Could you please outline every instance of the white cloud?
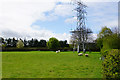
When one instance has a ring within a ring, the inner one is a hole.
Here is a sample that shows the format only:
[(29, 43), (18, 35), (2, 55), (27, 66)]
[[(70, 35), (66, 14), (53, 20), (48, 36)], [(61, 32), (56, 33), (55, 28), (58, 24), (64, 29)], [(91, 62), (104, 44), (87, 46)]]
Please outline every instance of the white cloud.
[(34, 28), (35, 29), (31, 28), (27, 29), (29, 28), (24, 29), (24, 31), (18, 30), (16, 31), (8, 29), (2, 30), (2, 32), (0, 34), (4, 35), (1, 37), (7, 38), (11, 38), (15, 37), (16, 38), (29, 39), (34, 38), (38, 39), (42, 39), (49, 40), (49, 38), (54, 37), (55, 37), (60, 40), (68, 40), (69, 43), (70, 34), (62, 33), (64, 34), (56, 34), (51, 31), (41, 28), (38, 26), (33, 26)]
[(77, 17), (72, 17), (74, 18), (69, 18), (65, 20), (66, 23), (70, 23), (71, 24), (77, 21)]
[[(0, 0), (0, 36), (7, 37), (20, 37), (24, 38), (26, 37), (31, 38), (46, 39), (48, 40), (51, 37), (55, 37), (59, 39), (60, 40), (65, 40), (65, 39), (69, 40), (70, 35), (65, 33), (61, 34), (56, 34), (51, 31), (41, 28), (41, 26), (31, 26), (36, 20), (40, 20), (43, 21), (50, 20), (48, 21), (54, 20), (58, 18), (58, 16), (67, 17), (65, 16), (70, 16), (74, 14), (72, 10), (73, 8), (73, 6), (65, 3), (67, 3), (71, 1), (72, 0)], [(64, 21), (67, 23), (69, 23), (75, 20), (76, 19), (74, 16), (73, 18), (69, 18)], [(98, 12), (99, 13), (89, 14), (92, 16), (96, 16), (103, 15), (102, 13)], [(47, 16), (43, 13), (45, 12), (48, 12), (52, 10), (55, 10), (52, 13)], [(56, 2), (62, 2), (62, 4), (56, 5)], [(107, 23), (117, 24), (114, 21), (113, 22), (109, 22)], [(94, 2), (96, 1), (90, 0), (85, 0), (88, 1)], [(93, 6), (96, 7), (97, 5)], [(104, 0), (100, 0), (102, 1)], [(108, 0), (110, 1), (112, 0)], [(114, 12), (113, 10), (112, 12)]]
[[(60, 5), (59, 4), (56, 8), (55, 8), (55, 6), (56, 6), (56, 0), (25, 0), (0, 0), (0, 4), (1, 2), (2, 4), (0, 8), (0, 36), (7, 38), (10, 37), (23, 38), (32, 39), (30, 38), (44, 39), (48, 40), (51, 37), (55, 37), (59, 39), (60, 40), (67, 40), (65, 39), (69, 40), (69, 34), (64, 33), (62, 34), (56, 34), (51, 31), (44, 29), (39, 26), (34, 26), (36, 25), (31, 26), (36, 20), (40, 20), (44, 21), (50, 19), (48, 20), (53, 20), (53, 18), (56, 19), (56, 15), (61, 15), (62, 13), (62, 17), (64, 14), (67, 15), (69, 14), (67, 13), (56, 12), (59, 10), (57, 9), (66, 10), (69, 8), (67, 6), (67, 9), (64, 9), (65, 5), (64, 6)], [(44, 12), (50, 11), (54, 9), (55, 9), (55, 13), (48, 16), (45, 15)]]
[(58, 2), (67, 3), (73, 1), (71, 0), (57, 0)]
[(62, 40), (67, 40), (68, 44), (70, 41), (70, 36), (72, 35), (64, 33), (62, 34), (56, 34), (54, 35), (57, 39)]
[[(38, 19), (43, 20), (45, 19), (43, 12), (47, 11), (52, 10), (55, 5), (55, 3), (45, 3), (47, 4), (43, 3), (39, 2), (41, 3), (34, 3), (26, 2), (28, 3), (22, 2), (5, 2), (3, 3), (2, 4), (2, 12), (1, 10), (2, 15), (0, 17), (1, 28), (2, 26), (6, 26), (7, 28), (14, 29), (20, 27), (18, 28), (22, 27), (22, 28), (26, 27), (30, 27), (30, 25)], [(47, 6), (49, 7), (46, 7)]]
[(77, 1), (88, 2), (119, 2), (119, 0), (56, 0), (64, 3), (69, 3)]
[(74, 15), (73, 14), (73, 10), (72, 12), (73, 8), (73, 5), (67, 4), (60, 4), (62, 5), (57, 5), (55, 9), (55, 13), (56, 15), (65, 16), (63, 17), (68, 16)]
[(92, 33), (94, 34), (91, 35), (93, 40), (96, 40), (97, 38), (97, 34)]
[(87, 8), (88, 13), (87, 18), (87, 23), (89, 23), (88, 27), (89, 25), (93, 31), (93, 32), (98, 33), (103, 26), (105, 26), (109, 27), (109, 28), (118, 26), (118, 8), (117, 4), (119, 3), (115, 2), (94, 2), (92, 3), (90, 2), (85, 3), (88, 5), (88, 10)]
[(117, 20), (114, 20), (106, 22), (105, 21), (104, 26), (106, 26), (110, 28), (114, 27), (118, 27), (118, 21)]

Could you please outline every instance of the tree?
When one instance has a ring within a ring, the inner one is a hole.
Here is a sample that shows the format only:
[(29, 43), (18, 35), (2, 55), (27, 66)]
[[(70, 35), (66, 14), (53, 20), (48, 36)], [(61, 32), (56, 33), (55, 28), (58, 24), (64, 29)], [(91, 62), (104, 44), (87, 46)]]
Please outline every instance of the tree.
[(106, 27), (104, 27), (104, 29), (103, 27), (101, 31), (98, 35), (97, 42), (97, 46), (99, 46), (102, 54), (102, 56), (106, 57), (108, 51), (112, 49), (120, 49), (120, 42), (119, 44), (120, 38), (118, 32), (114, 31), (110, 31), (112, 30)]
[(2, 44), (2, 48), (6, 48), (6, 43), (4, 44)]
[(40, 40), (39, 45), (41, 47), (46, 47), (46, 42), (47, 44), (46, 40)]
[(32, 39), (28, 41), (29, 47), (33, 47), (34, 44), (32, 43), (34, 42), (33, 39), (32, 37)]
[(24, 43), (20, 40), (18, 40), (17, 44), (17, 48), (23, 48), (24, 47)]
[(38, 47), (38, 43), (39, 44), (37, 39), (34, 39), (33, 42), (33, 47)]
[(66, 40), (64, 41), (63, 42), (65, 47), (69, 47), (69, 43), (68, 45), (67, 40)]
[(57, 39), (53, 37), (52, 38), (51, 37), (47, 43), (47, 47), (50, 49), (58, 49), (60, 45), (58, 39)]
[(105, 28), (104, 26), (98, 35), (98, 38), (104, 38), (108, 36), (112, 35), (113, 32), (112, 32), (110, 28), (107, 28), (105, 25)]
[(59, 41), (60, 46), (61, 48), (68, 47), (69, 47), (69, 44), (67, 44), (67, 40), (63, 41)]
[(103, 46), (103, 39), (113, 34), (113, 33), (109, 27), (108, 29), (105, 25), (105, 28), (104, 26), (98, 35), (97, 41), (97, 45), (101, 50)]
[(24, 47), (27, 47), (28, 41), (24, 39)]
[(103, 39), (103, 48), (106, 49), (120, 49), (120, 44), (119, 40), (120, 42), (120, 37), (118, 37), (118, 34), (113, 34)]
[(5, 43), (4, 38), (0, 37), (0, 41), (1, 43)]
[(11, 45), (12, 47), (16, 47), (17, 41), (17, 39), (16, 41), (14, 37), (13, 39), (10, 40), (12, 40)]
[(63, 48), (64, 48), (64, 44), (63, 41), (59, 41), (60, 47)]
[(114, 29), (112, 32), (112, 34), (105, 36), (104, 35), (103, 42), (103, 46), (101, 50), (102, 56), (105, 58), (103, 62), (103, 73), (105, 78), (108, 79), (115, 78), (117, 78), (115, 79), (120, 78), (120, 70), (119, 72), (120, 66), (120, 62), (119, 64), (120, 60), (120, 51), (117, 49), (120, 49), (120, 42), (119, 44), (120, 39), (119, 35), (119, 31), (116, 30), (118, 29)]
[(97, 47), (99, 47), (101, 49), (103, 46), (103, 39), (101, 38), (97, 38), (96, 43), (97, 41)]
[(12, 40), (9, 38), (10, 39), (6, 39), (7, 45), (7, 47), (11, 47)]

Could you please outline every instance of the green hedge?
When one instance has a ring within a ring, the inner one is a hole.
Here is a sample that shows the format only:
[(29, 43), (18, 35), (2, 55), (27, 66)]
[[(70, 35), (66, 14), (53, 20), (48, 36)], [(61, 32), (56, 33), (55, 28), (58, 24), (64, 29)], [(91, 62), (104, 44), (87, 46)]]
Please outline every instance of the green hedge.
[(111, 49), (108, 49), (102, 48), (101, 51), (102, 56), (105, 57), (106, 57)]
[(110, 52), (106, 51), (109, 52), (104, 54), (107, 54), (104, 61), (103, 62), (103, 71), (104, 77), (108, 79), (111, 78), (120, 78), (120, 50), (116, 49), (111, 49), (113, 50), (108, 51)]
[(2, 51), (54, 51), (58, 50), (65, 51), (72, 51), (72, 48), (67, 47), (63, 48), (55, 49), (49, 49), (46, 47), (25, 47), (20, 49), (15, 47), (8, 47), (6, 48), (2, 48)]

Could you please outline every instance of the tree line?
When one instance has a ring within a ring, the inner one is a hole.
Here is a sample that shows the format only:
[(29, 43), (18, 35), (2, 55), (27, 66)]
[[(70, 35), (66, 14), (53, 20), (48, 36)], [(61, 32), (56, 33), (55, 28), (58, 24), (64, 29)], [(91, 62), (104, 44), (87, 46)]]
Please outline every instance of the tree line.
[[(53, 37), (51, 38), (47, 41), (43, 39), (39, 40), (37, 39), (33, 39), (33, 38), (30, 40), (23, 39), (19, 38), (19, 39), (11, 38), (7, 38), (7, 39), (0, 37), (0, 42), (1, 42), (0, 46), (3, 46), (1, 47), (5, 49), (8, 48), (16, 48), (17, 46), (18, 41), (21, 45), (22, 42), (25, 49), (25, 47), (26, 47), (30, 48), (28, 47), (33, 48), (39, 48), (39, 47), (47, 49), (55, 49), (62, 48), (60, 49), (69, 48), (71, 51), (72, 49), (77, 47), (77, 42), (75, 46), (74, 42), (71, 42), (69, 45), (67, 41), (68, 40), (60, 41)], [(86, 47), (86, 50), (89, 51), (97, 51), (101, 50), (101, 53), (105, 51), (107, 47), (108, 48), (109, 47), (109, 48), (113, 47), (111, 48), (119, 48), (120, 46), (119, 47), (120, 43), (119, 42), (120, 40), (118, 36), (120, 36), (120, 35), (117, 30), (118, 30), (117, 28), (113, 30), (109, 29), (111, 28), (103, 27), (98, 35), (98, 37), (94, 42), (90, 42), (89, 44), (89, 42), (85, 43)], [(109, 46), (107, 45), (108, 42)], [(19, 40), (21, 41), (20, 43)], [(81, 52), (81, 47), (80, 50)], [(81, 43), (80, 45), (82, 45)]]
[[(37, 39), (33, 39), (33, 38), (30, 40), (28, 40), (24, 39), (24, 40), (20, 38), (20, 39), (11, 38), (5, 39), (1, 37), (0, 38), (1, 45), (3, 48), (12, 47), (17, 47), (17, 43), (18, 43), (22, 44), (23, 42), (24, 47), (47, 47), (47, 42), (49, 42), (43, 39), (39, 40)], [(69, 47), (69, 43), (68, 45), (67, 40), (61, 41), (63, 40), (57, 42), (59, 42), (59, 47), (64, 48), (65, 47)], [(20, 43), (21, 40), (22, 43)]]

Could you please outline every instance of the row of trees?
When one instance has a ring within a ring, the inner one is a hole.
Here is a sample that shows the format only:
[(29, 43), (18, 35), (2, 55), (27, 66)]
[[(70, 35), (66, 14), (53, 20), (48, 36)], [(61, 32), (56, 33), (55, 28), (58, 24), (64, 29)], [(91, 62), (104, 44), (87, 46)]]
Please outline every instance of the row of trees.
[[(73, 48), (78, 45), (74, 43), (78, 43), (75, 41), (79, 39), (76, 39), (80, 37), (78, 37), (74, 38), (74, 39), (75, 40), (71, 39), (72, 43), (71, 41), (72, 44), (68, 44), (67, 41), (68, 40), (63, 41), (59, 41), (55, 38), (54, 37), (49, 39), (49, 41), (43, 40), (32, 39), (30, 40), (23, 40), (21, 39), (17, 40), (19, 39), (11, 38), (5, 39), (1, 37), (0, 40), (2, 42), (2, 46), (5, 47), (18, 47), (16, 46), (19, 41), (19, 40), (24, 44), (24, 47), (47, 47), (51, 49), (54, 48), (52, 49), (60, 48), (69, 47)], [(92, 39), (88, 37), (87, 39), (87, 43), (85, 43), (86, 46), (85, 47), (88, 51), (89, 49), (92, 50), (94, 48), (99, 50), (100, 47), (102, 53), (103, 50), (103, 53), (105, 49), (106, 51), (106, 48), (110, 47), (111, 48), (119, 48), (118, 44), (119, 45), (120, 45), (118, 36), (118, 32), (117, 29), (112, 30), (106, 27), (104, 27), (104, 29), (103, 27), (101, 31), (98, 35), (98, 37), (96, 41), (95, 43), (94, 41), (94, 47), (92, 42), (89, 43), (89, 39)], [(105, 44), (109, 44), (111, 46), (109, 46)], [(97, 45), (99, 48), (96, 47), (96, 43)], [(79, 47), (82, 48), (82, 47), (83, 46)], [(81, 44), (82, 46), (82, 43)]]
[[(36, 39), (26, 40), (19, 39), (19, 40), (14, 38), (10, 39), (12, 38), (5, 39), (1, 37), (0, 40), (2, 44), (1, 43), (2, 47), (16, 47), (22, 45), (25, 47), (47, 47), (47, 41), (42, 39), (41, 41), (40, 39), (40, 41)], [(58, 41), (59, 45), (59, 47), (64, 48), (65, 47), (69, 47), (69, 44), (67, 44), (67, 40), (63, 41)]]
[(22, 41), (24, 45), (24, 47), (46, 47), (46, 40), (42, 40), (38, 41), (37, 39), (25, 40), (26, 39), (22, 40), (21, 37), (18, 41), (18, 39), (12, 38), (5, 39), (1, 37), (0, 40), (2, 43), (2, 45), (5, 45), (7, 47), (16, 47), (16, 45), (19, 40)]

